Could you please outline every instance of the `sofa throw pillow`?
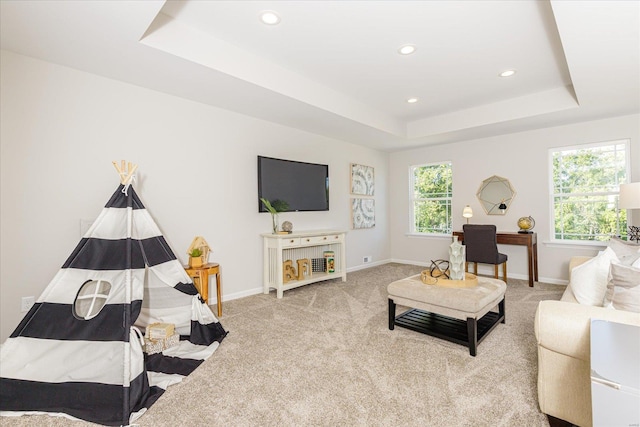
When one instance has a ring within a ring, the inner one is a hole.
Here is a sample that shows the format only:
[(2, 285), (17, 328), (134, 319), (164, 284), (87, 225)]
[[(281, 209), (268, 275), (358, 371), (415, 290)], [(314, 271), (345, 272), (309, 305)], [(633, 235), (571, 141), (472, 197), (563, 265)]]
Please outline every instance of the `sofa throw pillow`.
[(635, 312), (640, 314), (640, 268), (636, 268), (616, 263), (612, 263), (610, 269), (610, 277), (607, 288), (604, 305), (615, 309)]
[(582, 264), (577, 266), (572, 270), (569, 285), (577, 301), (581, 304), (595, 306), (603, 306), (604, 299), (607, 288), (609, 271), (612, 261), (618, 261), (615, 252), (608, 246), (605, 251), (603, 251), (597, 256)]
[(632, 265), (640, 256), (640, 245), (638, 245), (624, 241), (617, 237), (612, 237), (608, 242), (608, 247), (612, 249), (622, 264), (627, 265)]

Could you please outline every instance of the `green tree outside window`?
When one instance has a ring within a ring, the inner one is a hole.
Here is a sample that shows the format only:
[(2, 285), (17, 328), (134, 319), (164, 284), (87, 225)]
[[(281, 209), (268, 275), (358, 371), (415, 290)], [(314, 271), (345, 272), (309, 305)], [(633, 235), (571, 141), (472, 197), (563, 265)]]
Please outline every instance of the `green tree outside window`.
[(581, 240), (604, 241), (613, 236), (627, 237), (627, 211), (618, 209), (618, 201), (619, 185), (627, 182), (627, 163), (628, 141), (615, 141), (602, 144), (583, 147), (554, 149), (551, 153), (553, 188), (553, 204), (554, 238), (560, 240)]
[(411, 183), (412, 223), (412, 232), (416, 233), (439, 234), (448, 234), (452, 233), (451, 218), (452, 184), (452, 172), (451, 161), (442, 163), (410, 167)]

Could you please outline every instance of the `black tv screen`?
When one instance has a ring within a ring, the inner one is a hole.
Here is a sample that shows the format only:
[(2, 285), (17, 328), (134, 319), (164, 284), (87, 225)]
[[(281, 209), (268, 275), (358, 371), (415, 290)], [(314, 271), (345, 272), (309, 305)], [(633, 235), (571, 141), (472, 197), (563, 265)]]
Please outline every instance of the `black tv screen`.
[(268, 212), (259, 198), (264, 198), (269, 201), (280, 200), (285, 201), (289, 206), (288, 212), (293, 211), (329, 211), (329, 184), (328, 165), (316, 164), (258, 156), (258, 196), (259, 212)]

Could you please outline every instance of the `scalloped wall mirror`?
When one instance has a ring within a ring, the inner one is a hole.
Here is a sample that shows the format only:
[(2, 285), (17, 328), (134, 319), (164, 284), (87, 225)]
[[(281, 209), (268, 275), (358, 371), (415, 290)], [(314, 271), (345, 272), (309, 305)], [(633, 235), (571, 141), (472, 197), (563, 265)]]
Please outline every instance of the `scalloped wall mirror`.
[(481, 185), (476, 195), (487, 215), (504, 215), (508, 210), (512, 201), (516, 194), (515, 190), (508, 179), (495, 175), (484, 180)]

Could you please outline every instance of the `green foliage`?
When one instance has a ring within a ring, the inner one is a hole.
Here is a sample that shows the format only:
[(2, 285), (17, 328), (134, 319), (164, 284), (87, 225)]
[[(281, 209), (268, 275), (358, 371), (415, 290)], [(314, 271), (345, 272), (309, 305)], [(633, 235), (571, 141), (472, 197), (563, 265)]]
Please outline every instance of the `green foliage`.
[(617, 209), (619, 184), (626, 182), (626, 166), (624, 144), (619, 144), (575, 150), (566, 150), (553, 153), (554, 224), (556, 239), (571, 240), (606, 240), (612, 235), (625, 236), (627, 228), (626, 211)]
[(289, 209), (289, 205), (285, 200), (276, 199), (270, 202), (270, 201), (264, 198), (259, 198), (267, 210), (273, 215), (274, 215), (280, 212), (284, 212)]
[(412, 169), (414, 186), (413, 193), (414, 231), (421, 233), (451, 233), (451, 208), (452, 186), (452, 172), (450, 163), (432, 165), (416, 167)]
[(272, 207), (278, 212), (284, 212), (288, 210), (289, 209), (289, 205), (286, 201), (278, 199), (276, 199), (271, 202)]
[(451, 226), (450, 222), (451, 214), (451, 204), (447, 201), (414, 201), (414, 208), (415, 231), (421, 233), (427, 233), (446, 234), (451, 233)]
[(199, 257), (203, 254), (202, 253), (201, 249), (197, 248), (194, 248), (189, 254), (189, 256), (194, 257)]

